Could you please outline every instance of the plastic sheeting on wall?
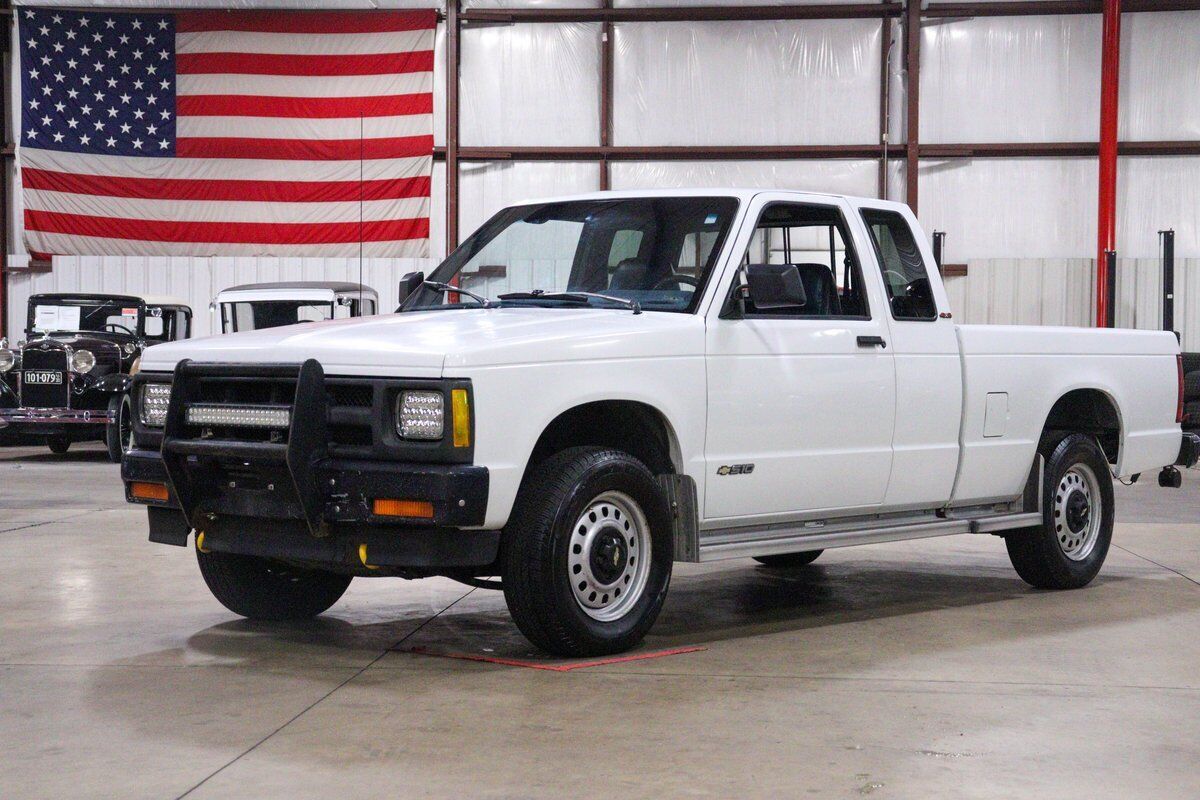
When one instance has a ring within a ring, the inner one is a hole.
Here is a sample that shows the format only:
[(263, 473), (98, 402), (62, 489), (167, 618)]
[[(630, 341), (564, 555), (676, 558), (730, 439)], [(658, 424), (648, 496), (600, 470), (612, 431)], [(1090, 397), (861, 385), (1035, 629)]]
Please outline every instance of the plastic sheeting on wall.
[(922, 143), (1080, 141), (1094, 141), (1098, 135), (1100, 14), (1060, 16), (986, 17), (947, 21), (923, 27), (921, 48), (920, 127)]
[[(925, 229), (947, 231), (946, 258), (951, 262), (980, 258), (1091, 258), (1096, 249), (1097, 162), (1094, 158), (1030, 158), (1026, 159), (956, 159), (922, 162), (920, 173), (920, 217)], [(1176, 252), (1179, 258), (1200, 256), (1200, 159), (1192, 157), (1120, 157), (1118, 164), (1117, 250), (1121, 257), (1145, 258), (1158, 256), (1157, 231), (1171, 227), (1177, 231)]]
[(878, 162), (874, 160), (806, 160), (802, 161), (675, 161), (653, 162), (614, 162), (609, 166), (613, 189), (690, 188), (727, 187), (793, 190), (878, 197)]
[(467, 27), (462, 32), (461, 76), (462, 96), (461, 141), (463, 145), (493, 146), (512, 145), (598, 145), (599, 105), (600, 24), (537, 24)]
[(920, 172), (920, 220), (927, 231), (947, 231), (946, 260), (952, 262), (978, 258), (1024, 257), (1029, 258), (1080, 258), (1096, 252), (1096, 221), (1097, 167), (1095, 158), (1058, 159), (1031, 158), (1023, 159), (954, 159), (943, 161), (922, 161)]
[(599, 187), (599, 164), (583, 162), (523, 162), (497, 161), (464, 163), (460, 167), (460, 239), (464, 240), (495, 213), (506, 206), (523, 201), (555, 196), (597, 191)]
[(880, 24), (879, 20), (834, 20), (822, 21), (675, 23), (628, 23), (615, 25), (614, 138), (617, 145), (745, 145), (874, 143), (879, 140)]
[(1200, 140), (1200, 102), (1197, 98), (1197, 88), (1200, 84), (1200, 12), (1155, 12), (1151, 13), (1127, 13), (1122, 16), (1122, 62), (1120, 110), (1120, 138), (1127, 140)]

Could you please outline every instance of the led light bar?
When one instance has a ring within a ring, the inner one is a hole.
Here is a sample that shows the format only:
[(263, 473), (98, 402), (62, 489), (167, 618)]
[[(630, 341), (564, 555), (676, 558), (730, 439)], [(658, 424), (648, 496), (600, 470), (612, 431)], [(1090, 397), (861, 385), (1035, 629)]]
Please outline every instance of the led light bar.
[(142, 424), (151, 427), (162, 427), (166, 420), (171, 389), (171, 383), (146, 383), (142, 387), (139, 413)]
[(186, 420), (189, 425), (197, 425), (286, 429), (290, 423), (290, 408), (286, 406), (250, 406), (215, 404), (193, 404), (187, 407)]

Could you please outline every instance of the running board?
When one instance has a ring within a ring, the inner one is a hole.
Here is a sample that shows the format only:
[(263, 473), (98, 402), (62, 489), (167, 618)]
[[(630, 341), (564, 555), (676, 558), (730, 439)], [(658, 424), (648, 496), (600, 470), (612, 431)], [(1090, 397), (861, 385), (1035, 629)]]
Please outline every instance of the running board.
[(697, 561), (704, 562), (736, 558), (784, 554), (788, 553), (970, 533), (994, 533), (1040, 525), (1043, 521), (1041, 512), (1022, 512), (964, 518), (941, 518), (915, 522), (867, 527), (850, 527), (851, 523), (839, 530), (824, 530), (817, 532), (801, 523), (790, 528), (776, 525), (756, 528), (736, 528), (704, 532), (699, 543)]

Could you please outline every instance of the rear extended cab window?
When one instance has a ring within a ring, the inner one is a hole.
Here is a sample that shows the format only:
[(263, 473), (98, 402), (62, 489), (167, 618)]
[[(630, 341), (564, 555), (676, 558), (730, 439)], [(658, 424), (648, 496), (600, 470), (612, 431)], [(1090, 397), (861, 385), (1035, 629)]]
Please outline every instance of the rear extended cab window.
[(899, 321), (925, 321), (938, 319), (938, 313), (927, 269), (910, 226), (900, 213), (870, 208), (862, 210), (861, 215), (870, 233), (878, 259), (893, 318)]

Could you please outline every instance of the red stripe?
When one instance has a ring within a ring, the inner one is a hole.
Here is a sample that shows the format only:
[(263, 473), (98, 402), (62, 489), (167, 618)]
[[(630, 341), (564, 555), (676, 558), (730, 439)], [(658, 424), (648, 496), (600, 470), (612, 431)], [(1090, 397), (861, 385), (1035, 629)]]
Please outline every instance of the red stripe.
[(178, 116), (235, 116), (313, 118), (346, 118), (407, 115), (433, 113), (432, 92), (412, 94), (356, 97), (288, 97), (220, 95), (179, 95), (176, 100)]
[(436, 25), (436, 11), (430, 9), (411, 11), (348, 11), (344, 12), (236, 11), (188, 12), (176, 15), (176, 32), (240, 31), (251, 32), (334, 34), (388, 32), (433, 29)]
[(428, 197), (430, 193), (430, 177), (420, 177), (362, 181), (273, 181), (170, 179), (118, 177), (68, 173), (26, 168), (22, 173), (23, 186), (27, 189), (100, 196), (145, 199), (213, 201), (304, 202), (328, 202)]
[(206, 137), (181, 137), (176, 140), (176, 153), (178, 157), (207, 158), (337, 161), (415, 157), (431, 155), (433, 150), (433, 135), (418, 136), (358, 139), (319, 140), (313, 139), (277, 139)]
[(177, 55), (177, 74), (238, 74), (316, 76), (374, 75), (433, 71), (434, 55), (432, 50), (404, 52), (347, 56), (339, 55), (304, 55), (212, 52), (214, 53), (181, 53)]
[(24, 211), (26, 229), (48, 233), (133, 240), (185, 243), (297, 245), (337, 244), (360, 242), (390, 241), (427, 238), (429, 231), (429, 218), (421, 218), (360, 222), (324, 223), (197, 222), (157, 221), (90, 216), (28, 210)]

